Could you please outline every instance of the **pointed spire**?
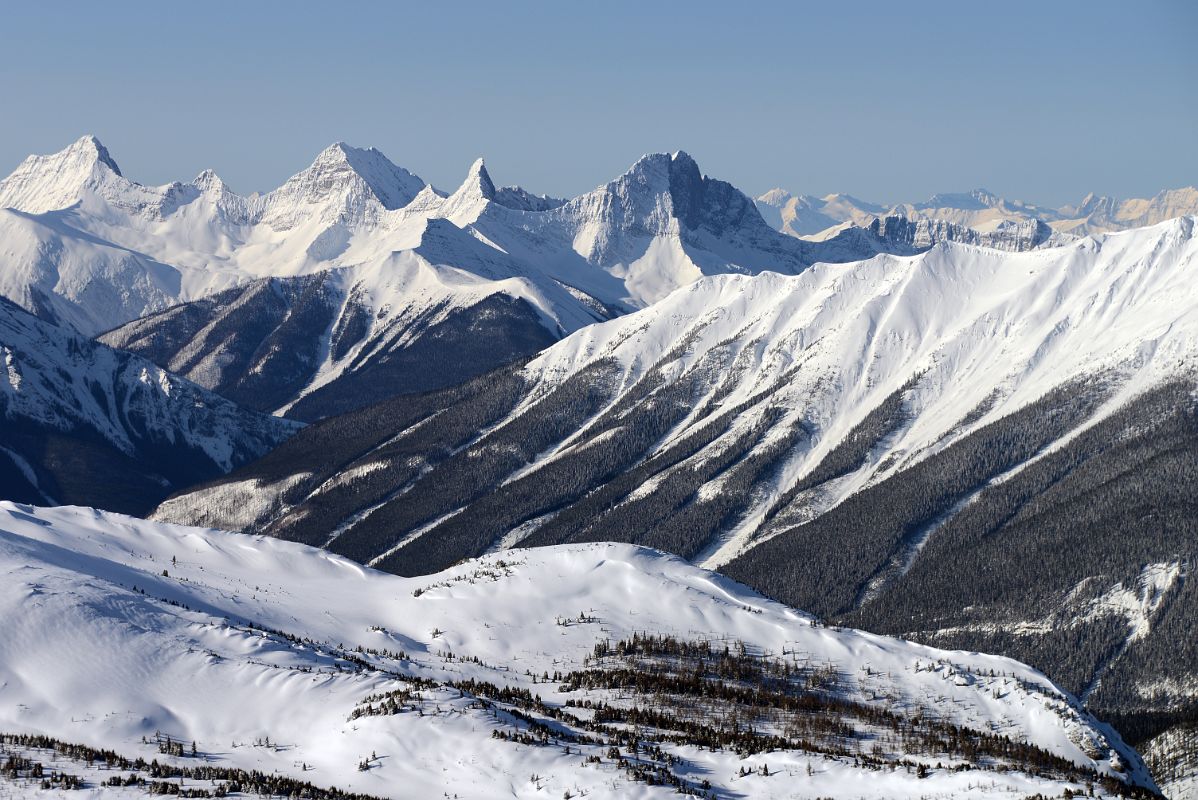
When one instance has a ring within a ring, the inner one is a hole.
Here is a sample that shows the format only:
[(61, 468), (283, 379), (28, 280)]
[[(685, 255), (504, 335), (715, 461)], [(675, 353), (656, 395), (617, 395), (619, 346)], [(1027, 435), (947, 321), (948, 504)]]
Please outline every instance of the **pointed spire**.
[(119, 176), (123, 176), (121, 170), (104, 145), (93, 135), (86, 135), (75, 143), (71, 148), (81, 147), (87, 152), (93, 153), (94, 157), (97, 162), (106, 166)]
[(101, 164), (116, 174), (121, 175), (121, 170), (104, 145), (93, 135), (88, 134), (81, 137), (67, 147), (57, 153), (46, 156), (30, 156), (27, 161), (36, 159), (46, 166), (53, 165), (57, 168), (68, 167), (74, 169)]
[(225, 190), (226, 186), (223, 180), (211, 169), (205, 169), (193, 179), (192, 184), (202, 191), (207, 192), (214, 192), (218, 193)]
[(486, 169), (484, 158), (479, 157), (472, 164), (460, 191), (467, 189), (487, 199), (493, 199), (497, 190)]

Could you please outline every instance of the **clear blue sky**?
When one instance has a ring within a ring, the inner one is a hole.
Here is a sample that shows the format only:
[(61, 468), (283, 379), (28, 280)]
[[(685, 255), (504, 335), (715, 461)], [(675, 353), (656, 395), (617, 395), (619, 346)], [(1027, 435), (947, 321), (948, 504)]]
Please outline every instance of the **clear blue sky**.
[(518, 182), (535, 191), (570, 196), (614, 177), (643, 152), (685, 149), (705, 171), (755, 194), (776, 185), (803, 193), (845, 191), (884, 203), (982, 186), (1010, 196), (1051, 205), (1075, 200), (1089, 190), (1128, 197), (1198, 182), (1198, 3), (1187, 0), (1052, 2), (695, 2), (421, 3), (165, 2), (67, 3), (27, 0), (4, 4), (0, 17), (0, 171), (5, 173), (29, 152), (50, 152), (89, 131), (101, 137), (128, 176), (147, 184), (187, 178), (210, 166), (241, 192), (273, 188), (335, 139), (379, 149), (440, 187), (456, 187), (473, 157), (484, 154), (497, 183)]

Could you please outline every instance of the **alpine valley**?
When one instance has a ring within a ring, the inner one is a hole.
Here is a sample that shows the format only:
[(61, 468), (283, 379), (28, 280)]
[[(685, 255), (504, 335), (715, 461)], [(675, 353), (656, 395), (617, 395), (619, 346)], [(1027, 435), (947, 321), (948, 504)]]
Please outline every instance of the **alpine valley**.
[(129, 180), (94, 136), (55, 154), (28, 157), (0, 186), (0, 661), (0, 794), (81, 788), (91, 796), (496, 797), (1198, 797), (1198, 587), (1198, 193), (1182, 189), (1139, 202), (1094, 198), (1052, 210), (976, 192), (887, 207), (836, 195), (820, 200), (776, 190), (756, 200), (704, 173), (687, 153), (645, 155), (615, 180), (570, 200), (494, 185), (481, 158), (454, 192), (438, 190), (374, 150), (335, 144), (274, 191), (239, 196), (208, 170), (190, 182), (150, 188)]

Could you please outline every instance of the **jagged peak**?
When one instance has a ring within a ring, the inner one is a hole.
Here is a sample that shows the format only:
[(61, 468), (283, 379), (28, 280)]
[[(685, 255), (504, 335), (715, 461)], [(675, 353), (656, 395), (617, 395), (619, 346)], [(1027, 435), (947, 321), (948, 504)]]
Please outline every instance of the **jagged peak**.
[(418, 193), (414, 201), (429, 202), (435, 202), (444, 200), (450, 196), (450, 193), (439, 189), (431, 184), (426, 184)]
[(1177, 188), (1160, 190), (1152, 199), (1165, 199), (1177, 197), (1184, 198), (1191, 198), (1198, 197), (1198, 187), (1194, 186), (1185, 186)]
[(280, 195), (299, 193), (309, 202), (317, 202), (326, 197), (342, 193), (354, 185), (364, 185), (386, 209), (393, 210), (404, 206), (411, 202), (425, 185), (424, 181), (409, 171), (393, 163), (377, 148), (358, 148), (338, 140), (320, 152), (309, 167), (289, 179), (276, 193)]
[(89, 134), (81, 137), (60, 151), (46, 155), (29, 155), (13, 174), (23, 173), (28, 174), (36, 173), (40, 176), (62, 178), (77, 175), (81, 178), (89, 176), (98, 165), (119, 176), (123, 176), (119, 167), (105, 146), (93, 135)]
[(646, 185), (654, 192), (670, 191), (673, 186), (680, 182), (691, 183), (704, 180), (696, 161), (684, 151), (679, 150), (672, 153), (651, 153), (643, 155), (622, 175), (609, 185), (630, 182)]
[(691, 166), (692, 164), (696, 170), (698, 167), (697, 163), (694, 158), (684, 151), (682, 150), (677, 150), (671, 154), (671, 161), (681, 165)]
[(465, 180), (457, 193), (467, 192), (472, 195), (480, 196), (489, 200), (495, 198), (496, 188), (486, 168), (484, 157), (479, 157), (472, 163)]
[(336, 141), (328, 146), (318, 154), (313, 163), (312, 167), (328, 164), (346, 164), (353, 167), (355, 161), (359, 163), (368, 162), (385, 162), (392, 167), (396, 167), (381, 151), (374, 147), (364, 148), (354, 147), (342, 141)]
[(967, 192), (936, 193), (923, 203), (917, 204), (913, 207), (921, 210), (926, 209), (948, 208), (972, 210), (980, 210), (994, 206), (1001, 202), (1001, 198), (983, 189), (975, 189)]
[(1082, 201), (1080, 205), (1077, 209), (1077, 213), (1082, 216), (1087, 216), (1098, 215), (1112, 212), (1115, 206), (1116, 202), (1115, 198), (1109, 196), (1101, 195), (1091, 192)]
[(215, 171), (211, 169), (204, 169), (192, 180), (192, 185), (204, 192), (222, 193), (228, 191), (228, 187)]
[(119, 166), (111, 156), (108, 150), (95, 135), (88, 134), (81, 137), (57, 155), (67, 155), (76, 156), (105, 166), (119, 176), (123, 176)]
[(123, 178), (119, 168), (107, 149), (95, 136), (85, 135), (60, 151), (47, 155), (30, 155), (6, 178), (0, 182), (0, 207), (10, 207), (33, 213), (38, 213), (70, 206), (82, 199), (87, 186), (94, 188), (113, 181), (125, 188), (135, 185)]
[(532, 193), (519, 186), (506, 186), (497, 188), (492, 200), (499, 205), (516, 210), (539, 212), (551, 210), (565, 204), (567, 200), (546, 195), (540, 195)]
[(651, 176), (658, 175), (663, 176), (668, 174), (669, 167), (673, 160), (672, 154), (659, 152), (645, 154), (636, 160), (617, 180), (629, 178), (640, 180), (644, 180)]

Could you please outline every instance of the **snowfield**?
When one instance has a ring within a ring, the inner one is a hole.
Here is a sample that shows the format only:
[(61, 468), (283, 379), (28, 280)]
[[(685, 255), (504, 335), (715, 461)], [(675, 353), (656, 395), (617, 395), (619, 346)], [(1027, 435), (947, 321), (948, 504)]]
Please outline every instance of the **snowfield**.
[[(660, 752), (622, 750), (623, 768), (604, 746), (568, 738), (592, 712), (579, 706), (582, 699), (627, 703), (626, 693), (568, 687), (567, 673), (595, 666), (594, 646), (649, 634), (705, 641), (789, 659), (800, 673), (833, 676), (829, 697), (1032, 744), (1089, 772), (1152, 787), (1139, 757), (1038, 672), (1006, 658), (936, 649), (851, 630), (829, 628), (724, 578), (662, 553), (628, 545), (592, 544), (509, 551), (466, 562), (440, 574), (408, 579), (384, 574), (324, 551), (276, 540), (156, 523), (79, 507), (37, 508), (0, 502), (0, 733), (43, 733), (59, 739), (182, 764), (205, 763), (282, 773), (312, 783), (389, 797), (666, 797), (675, 788), (630, 780), (630, 766), (655, 759), (686, 786), (722, 797), (1015, 797), (1085, 788), (1088, 781), (982, 769), (946, 752), (890, 753), (886, 734), (856, 718), (851, 723), (866, 749), (888, 765), (871, 769), (849, 757), (792, 749), (745, 754), (664, 740)], [(155, 734), (197, 745), (197, 758), (159, 755)], [(523, 707), (493, 695), (504, 686), (538, 695), (542, 703)], [(540, 721), (550, 732), (538, 745), (511, 741)], [(397, 691), (403, 711), (378, 715), (379, 694)], [(103, 770), (77, 765), (85, 780), (104, 780)]]

